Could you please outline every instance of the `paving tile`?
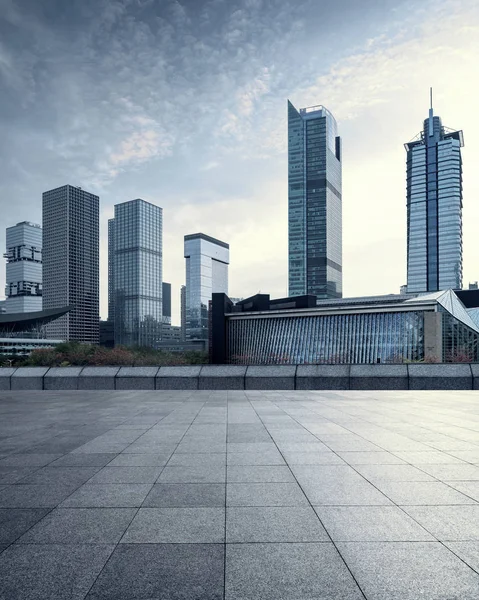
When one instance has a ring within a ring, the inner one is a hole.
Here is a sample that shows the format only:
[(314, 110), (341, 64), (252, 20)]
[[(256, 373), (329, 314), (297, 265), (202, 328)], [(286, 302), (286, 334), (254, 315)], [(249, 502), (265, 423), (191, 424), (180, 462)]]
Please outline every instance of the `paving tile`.
[(287, 466), (239, 466), (229, 465), (227, 469), (227, 481), (232, 483), (251, 482), (266, 482), (270, 483), (277, 482), (294, 482), (295, 480), (290, 470)]
[(94, 475), (88, 482), (92, 484), (101, 483), (115, 483), (119, 484), (126, 483), (155, 483), (163, 469), (163, 467), (114, 467), (106, 466)]
[(48, 467), (44, 467), (27, 476), (21, 480), (21, 484), (55, 485), (58, 484), (70, 484), (78, 487), (93, 477), (93, 475), (99, 471), (101, 467), (58, 467), (54, 468)]
[(168, 466), (201, 466), (205, 465), (212, 466), (222, 466), (226, 465), (226, 453), (174, 453), (171, 457), (168, 463)]
[(401, 506), (413, 505), (451, 505), (476, 504), (474, 499), (439, 481), (425, 482), (401, 482), (381, 481), (377, 483), (378, 489), (395, 503)]
[(158, 480), (158, 483), (224, 483), (226, 480), (226, 467), (222, 465), (211, 465), (207, 464), (190, 467), (170, 466), (165, 467)]
[(6, 457), (0, 460), (0, 467), (4, 466), (15, 467), (26, 467), (33, 466), (42, 467), (59, 458), (61, 455), (57, 453), (55, 454), (38, 454), (17, 454)]
[(133, 508), (57, 508), (20, 538), (18, 543), (31, 544), (54, 544), (58, 543), (71, 544), (117, 544), (137, 511)]
[(121, 453), (108, 464), (109, 467), (125, 467), (133, 466), (131, 467), (158, 466), (165, 466), (168, 462), (171, 455), (170, 453), (154, 454), (129, 454)]
[(468, 480), (475, 481), (479, 481), (479, 467), (469, 464), (432, 464), (430, 465), (421, 465), (421, 469), (438, 479), (444, 481), (463, 481)]
[(399, 457), (398, 456), (388, 452), (382, 452), (360, 451), (358, 452), (338, 452), (337, 454), (347, 463), (351, 465), (381, 465), (400, 464), (404, 464), (404, 460)]
[(152, 487), (152, 484), (85, 484), (79, 488), (70, 496), (61, 503), (60, 508), (75, 508), (116, 507), (120, 508), (133, 507), (140, 507), (147, 496)]
[(62, 484), (50, 485), (9, 485), (0, 490), (0, 508), (54, 508), (75, 490), (79, 486), (73, 485), (60, 483)]
[(6, 549), (0, 556), (0, 600), (82, 600), (85, 596), (106, 563), (113, 550), (114, 545), (79, 545), (75, 546), (63, 544), (34, 545), (16, 544)]
[(224, 545), (208, 544), (120, 544), (115, 550), (87, 597), (87, 600), (176, 600), (182, 599), (201, 600), (223, 600), (224, 584)]
[(405, 506), (404, 510), (440, 541), (475, 541), (479, 540), (479, 505), (463, 505), (461, 506)]
[(479, 541), (455, 542), (447, 541), (443, 543), (453, 552), (458, 556), (465, 562), (473, 569), (477, 572), (479, 572)]
[(262, 544), (227, 544), (225, 595), (226, 600), (294, 600), (319, 599), (364, 600), (361, 593), (333, 545), (329, 543), (314, 543)]
[(227, 456), (227, 464), (230, 465), (272, 465), (270, 466), (279, 465), (284, 465), (285, 461), (281, 455), (277, 450), (267, 450), (265, 451), (242, 452), (228, 453)]
[(16, 483), (22, 480), (27, 476), (35, 472), (40, 467), (11, 467), (5, 466), (0, 468), (0, 484), (4, 484), (7, 485)]
[(227, 506), (298, 506), (307, 505), (307, 500), (300, 488), (296, 483), (227, 483), (227, 489), (226, 502)]
[[(394, 454), (406, 462), (415, 465), (449, 464), (461, 464), (462, 462), (460, 459), (445, 452), (433, 451), (426, 451), (422, 452), (396, 452)], [(478, 458), (479, 460), (479, 453)]]
[(232, 443), (228, 441), (227, 446), (227, 452), (230, 453), (259, 452), (267, 452), (271, 451), (275, 453), (277, 450), (276, 444), (271, 440), (267, 442), (251, 443)]
[(122, 543), (151, 543), (156, 544), (195, 543), (222, 543), (225, 539), (225, 508), (203, 507), (201, 508), (141, 508), (137, 513), (122, 539)]
[(435, 541), (432, 536), (399, 508), (392, 506), (320, 506), (315, 508), (316, 512), (324, 526), (334, 542), (341, 541)]
[(145, 500), (143, 506), (148, 507), (225, 507), (226, 484), (207, 484), (195, 483), (193, 484), (156, 484), (152, 486), (151, 490)]
[(283, 455), (287, 463), (291, 465), (327, 465), (344, 464), (343, 459), (332, 451), (309, 452), (285, 451)]
[(309, 542), (330, 541), (328, 536), (312, 508), (307, 506), (301, 507), (231, 507), (227, 509), (226, 526), (226, 539), (227, 543), (244, 542)]
[(423, 471), (411, 465), (406, 464), (398, 465), (388, 465), (371, 464), (367, 465), (356, 465), (355, 468), (363, 477), (372, 483), (375, 484), (380, 481), (434, 481), (434, 478)]
[(5, 545), (11, 544), (45, 516), (50, 511), (47, 509), (0, 509), (0, 544)]
[(101, 467), (105, 466), (118, 455), (115, 453), (101, 453), (97, 454), (93, 453), (85, 454), (79, 454), (69, 453), (61, 457), (48, 465), (50, 467), (87, 467), (94, 466)]
[(479, 576), (439, 542), (357, 543), (338, 543), (338, 549), (368, 600), (416, 600), (420, 598), (431, 600), (447, 599), (474, 600), (479, 596)]

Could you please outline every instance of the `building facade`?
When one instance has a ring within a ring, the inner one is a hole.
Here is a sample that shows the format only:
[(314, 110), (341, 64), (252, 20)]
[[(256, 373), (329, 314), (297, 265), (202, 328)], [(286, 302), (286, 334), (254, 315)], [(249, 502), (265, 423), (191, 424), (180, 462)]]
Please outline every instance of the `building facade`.
[(163, 282), (162, 285), (162, 310), (163, 324), (167, 325), (171, 325), (171, 283)]
[(312, 294), (320, 298), (342, 298), (342, 188), (341, 141), (333, 115), (321, 105), (297, 110), (288, 100), (288, 211), (289, 243), (288, 260), (290, 296)]
[(29, 222), (22, 222), (6, 229), (6, 250), (5, 257), (7, 261), (6, 269), (5, 312), (10, 313), (20, 313), (42, 311), (42, 230), (40, 225)]
[(114, 298), (115, 300), (114, 287), (114, 267), (115, 263), (114, 256), (115, 239), (114, 234), (115, 221), (113, 218), (108, 220), (108, 321), (114, 322), (114, 309), (115, 305)]
[(43, 193), (43, 308), (47, 309), (68, 306), (72, 306), (71, 312), (46, 326), (48, 338), (96, 344), (99, 342), (99, 197), (78, 187), (66, 185)]
[(461, 149), (464, 144), (462, 131), (453, 131), (443, 126), (440, 117), (433, 115), (432, 102), (428, 117), (424, 122), (423, 131), (411, 142), (405, 144), (407, 155), (407, 284), (409, 292), (430, 292), (448, 289), (461, 289), (463, 272), (462, 213), (462, 168)]
[(479, 326), (478, 308), (467, 309), (456, 294), (451, 290), (418, 296), (389, 296), (322, 301), (307, 307), (307, 301), (311, 296), (298, 297), (305, 303), (295, 304), (294, 298), (270, 301), (268, 295), (260, 295), (235, 306), (224, 302), (224, 295), (214, 296), (213, 320), (216, 324), (213, 333), (213, 348), (214, 362), (237, 364), (359, 364), (421, 362), (476, 362), (478, 358)]
[(181, 341), (186, 341), (186, 285), (182, 285), (180, 291), (180, 316), (181, 330), (180, 337)]
[(135, 199), (130, 201), (115, 205), (115, 216), (112, 224), (109, 228), (109, 246), (114, 254), (109, 259), (113, 281), (111, 288), (113, 304), (115, 345), (155, 347), (161, 339), (161, 330), (163, 317), (162, 294), (162, 208), (140, 199)]
[(185, 304), (186, 312), (186, 340), (198, 339), (208, 340), (208, 303), (211, 299), (213, 293), (227, 293), (228, 284), (229, 245), (226, 243), (201, 233), (184, 236), (184, 255), (186, 262), (186, 300)]

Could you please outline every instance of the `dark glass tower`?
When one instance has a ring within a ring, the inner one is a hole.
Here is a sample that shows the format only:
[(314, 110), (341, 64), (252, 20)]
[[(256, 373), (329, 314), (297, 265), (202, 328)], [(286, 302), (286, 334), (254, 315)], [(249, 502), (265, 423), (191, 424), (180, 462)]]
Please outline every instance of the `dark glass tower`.
[(115, 205), (115, 217), (109, 225), (109, 247), (113, 252), (113, 256), (109, 260), (113, 283), (110, 287), (113, 303), (115, 345), (154, 347), (161, 339), (161, 330), (163, 313), (162, 300), (162, 208), (140, 199), (137, 199)]
[(47, 325), (47, 337), (54, 339), (99, 344), (99, 197), (75, 186), (66, 185), (43, 193), (43, 309), (74, 306), (69, 313)]
[(405, 144), (407, 155), (407, 286), (408, 292), (431, 292), (448, 289), (461, 289), (463, 268), (462, 249), (462, 171), (461, 148), (464, 144), (462, 131), (454, 131), (443, 126), (440, 117), (433, 115), (432, 98), (431, 93), (431, 107), (423, 129), (413, 141)]
[(288, 100), (288, 156), (289, 254), (289, 296), (308, 294), (316, 295), (318, 299), (337, 298), (342, 297), (342, 187), (341, 164), (341, 141), (337, 133), (337, 124), (332, 114), (323, 105), (297, 110)]

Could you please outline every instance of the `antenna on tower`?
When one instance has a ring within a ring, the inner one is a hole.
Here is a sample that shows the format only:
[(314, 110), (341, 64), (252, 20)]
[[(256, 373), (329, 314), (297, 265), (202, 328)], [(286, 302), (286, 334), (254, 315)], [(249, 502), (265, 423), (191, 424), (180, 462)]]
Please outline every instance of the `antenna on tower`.
[(429, 132), (428, 131), (429, 135), (431, 138), (434, 134), (434, 130), (433, 111), (433, 89), (434, 88), (430, 87), (430, 102), (429, 117), (428, 122), (429, 128), (428, 126)]

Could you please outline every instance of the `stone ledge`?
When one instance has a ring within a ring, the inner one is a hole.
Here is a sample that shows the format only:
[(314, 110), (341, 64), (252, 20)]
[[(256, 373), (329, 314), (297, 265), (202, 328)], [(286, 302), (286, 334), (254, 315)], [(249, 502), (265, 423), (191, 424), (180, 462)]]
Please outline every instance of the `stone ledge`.
[(361, 365), (303, 365), (295, 366), (285, 365), (255, 366), (233, 365), (203, 365), (152, 367), (28, 367), (15, 368), (7, 367), (0, 368), (0, 390), (144, 390), (333, 390), (464, 390), (479, 389), (479, 364), (453, 364), (449, 363), (417, 364), (404, 365), (383, 364)]
[(248, 366), (245, 378), (245, 389), (250, 390), (294, 390), (295, 386), (296, 366), (284, 365), (265, 365), (263, 366)]
[(194, 366), (180, 366), (160, 367), (159, 371), (156, 377), (155, 384), (155, 389), (160, 390), (198, 390), (198, 380), (202, 366)]
[(115, 379), (120, 369), (119, 367), (84, 367), (79, 376), (78, 387), (79, 390), (115, 390)]
[(407, 365), (381, 364), (353, 364), (350, 368), (350, 389), (355, 390), (408, 390), (408, 370)]
[(470, 364), (461, 364), (441, 363), (439, 364), (408, 364), (409, 389), (414, 390), (469, 390), (473, 389), (473, 376)]
[(346, 390), (350, 389), (350, 365), (298, 365), (296, 373), (296, 390)]
[(159, 370), (159, 367), (121, 367), (115, 378), (115, 390), (155, 390), (155, 379)]
[(30, 390), (34, 391), (43, 390), (43, 379), (49, 368), (47, 367), (25, 367), (16, 369), (14, 373), (11, 376), (11, 390)]
[(203, 390), (245, 390), (245, 377), (247, 370), (247, 366), (237, 365), (208, 365), (202, 367), (199, 377), (199, 385), (198, 389)]
[(0, 369), (0, 391), (6, 391), (11, 389), (11, 377), (17, 368), (4, 367)]
[(83, 367), (58, 367), (56, 368), (50, 368), (44, 377), (44, 390), (78, 390), (79, 375), (82, 371)]

